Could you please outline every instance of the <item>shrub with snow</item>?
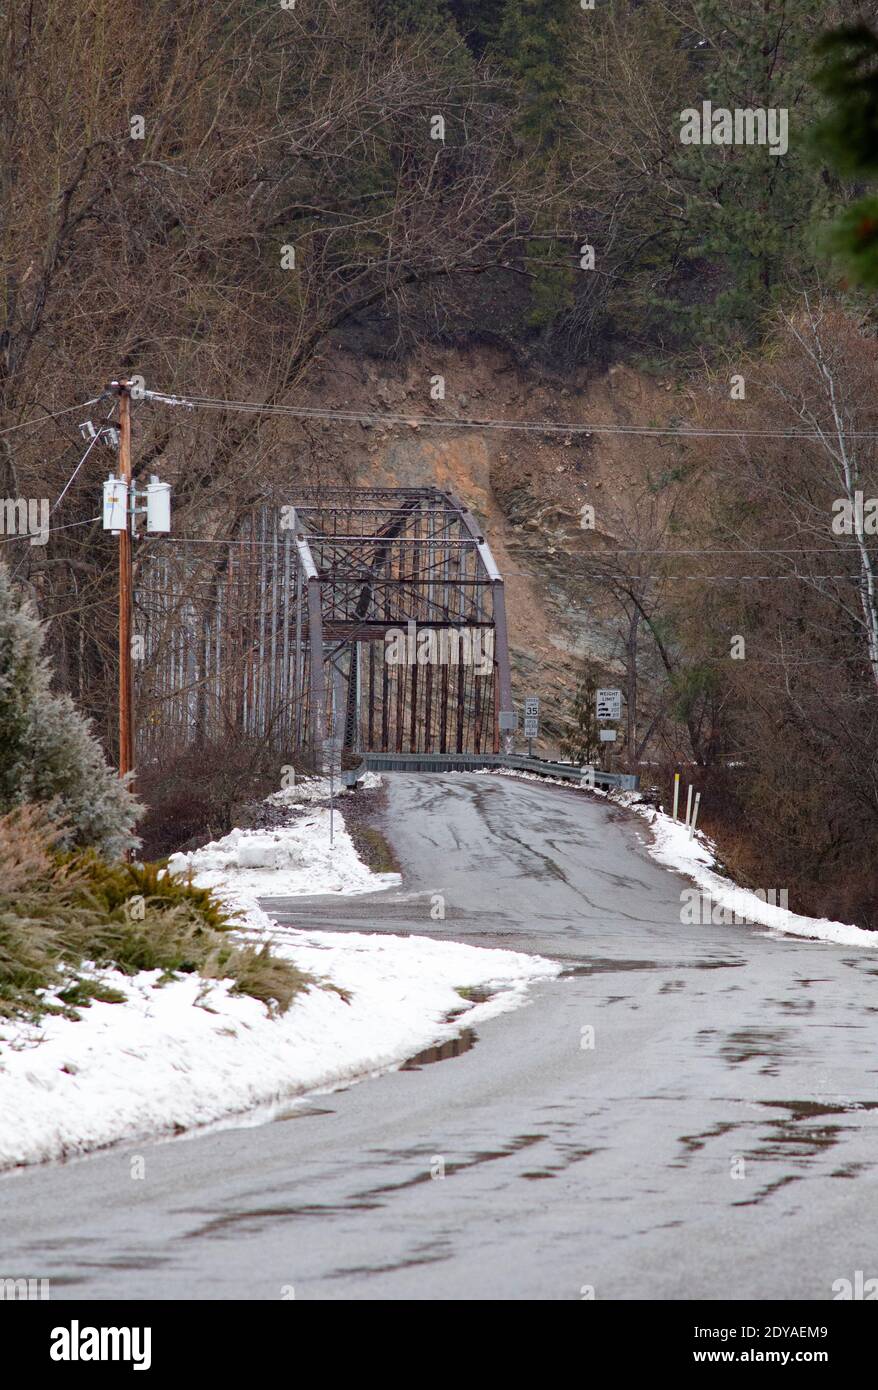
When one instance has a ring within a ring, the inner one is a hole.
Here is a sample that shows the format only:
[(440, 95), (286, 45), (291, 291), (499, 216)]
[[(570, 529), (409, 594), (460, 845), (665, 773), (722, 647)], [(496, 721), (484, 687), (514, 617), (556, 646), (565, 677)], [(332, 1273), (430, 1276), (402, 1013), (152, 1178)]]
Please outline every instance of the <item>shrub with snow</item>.
[(49, 804), (64, 827), (62, 845), (92, 846), (111, 858), (138, 843), (133, 831), (141, 806), (109, 767), (100, 744), (68, 696), (54, 693), (50, 687), (51, 673), (43, 651), (44, 631), (31, 605), (11, 581), (6, 567), (0, 564), (0, 814), (25, 803)]

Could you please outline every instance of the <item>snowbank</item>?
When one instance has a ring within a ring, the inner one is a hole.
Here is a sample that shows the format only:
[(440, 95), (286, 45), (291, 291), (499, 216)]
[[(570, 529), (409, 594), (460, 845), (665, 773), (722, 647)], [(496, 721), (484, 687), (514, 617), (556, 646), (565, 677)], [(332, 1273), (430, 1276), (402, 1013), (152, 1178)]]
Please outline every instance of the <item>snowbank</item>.
[[(647, 848), (652, 857), (667, 867), (694, 880), (722, 911), (742, 922), (763, 925), (777, 932), (849, 946), (878, 948), (878, 934), (845, 923), (808, 917), (762, 899), (755, 892), (741, 887), (715, 871), (718, 861), (715, 843), (698, 831), (690, 838), (688, 830), (682, 822), (650, 806), (640, 803), (638, 793), (608, 791), (593, 787), (588, 793), (607, 798), (633, 811), (649, 823), (655, 841)], [(490, 768), (477, 775), (508, 776), (584, 790), (569, 781), (512, 769), (496, 772)]]
[(612, 797), (648, 820), (655, 839), (648, 852), (659, 862), (690, 877), (724, 910), (740, 919), (763, 925), (779, 932), (849, 946), (878, 947), (878, 935), (849, 924), (806, 916), (763, 900), (755, 892), (741, 887), (716, 872), (717, 857), (715, 843), (698, 831), (691, 839), (686, 827), (663, 812), (636, 804), (636, 793), (620, 793)]
[(330, 844), (330, 810), (323, 806), (300, 811), (300, 819), (288, 825), (266, 830), (233, 830), (230, 834), (195, 851), (169, 857), (169, 871), (184, 878), (190, 871), (198, 884), (212, 889), (245, 909), (259, 898), (337, 893), (346, 895), (373, 892), (400, 884), (398, 873), (375, 874), (360, 860), (339, 810), (334, 810), (332, 840)]
[[(207, 986), (192, 976), (159, 987), (158, 972), (144, 972), (132, 980), (111, 971), (94, 972), (127, 995), (127, 1004), (92, 1003), (77, 1024), (54, 1015), (36, 1026), (0, 1026), (0, 1168), (60, 1157), (143, 1136), (177, 1132), (316, 1090), (329, 1089), (398, 1065), (413, 1054), (524, 1000), (528, 983), (557, 974), (560, 967), (538, 957), (417, 938), (290, 931), (275, 934), (274, 949), (307, 970), (351, 992), (350, 1004), (334, 991), (314, 987), (298, 997), (284, 1016), (273, 1020), (255, 999), (232, 996), (224, 981)], [(467, 1007), (459, 988), (498, 991), (488, 1002)], [(447, 1014), (464, 1008), (463, 1022), (448, 1023)]]
[[(273, 950), (320, 980), (350, 992), (350, 1003), (335, 990), (315, 986), (298, 995), (285, 1015), (273, 1019), (256, 999), (230, 994), (230, 984), (186, 977), (160, 985), (157, 971), (126, 977), (114, 971), (93, 970), (93, 976), (125, 994), (125, 1004), (92, 1003), (77, 1022), (49, 1015), (37, 1025), (0, 1023), (0, 1168), (87, 1152), (119, 1141), (166, 1134), (253, 1113), (312, 1091), (330, 1089), (399, 1065), (410, 1056), (525, 1000), (528, 983), (559, 974), (560, 966), (538, 957), (416, 937), (301, 931), (278, 927), (258, 907), (255, 896), (322, 892), (361, 893), (398, 881), (399, 875), (374, 875), (359, 860), (338, 812), (332, 851), (328, 845), (328, 810), (309, 807), (294, 824), (270, 831), (237, 832), (192, 854), (174, 856), (174, 867), (215, 890), (242, 913), (242, 938), (271, 941)], [(277, 857), (277, 869), (236, 867), (257, 838)], [(492, 993), (487, 1003), (470, 1004), (459, 989)], [(447, 1016), (464, 1011), (454, 1023)]]

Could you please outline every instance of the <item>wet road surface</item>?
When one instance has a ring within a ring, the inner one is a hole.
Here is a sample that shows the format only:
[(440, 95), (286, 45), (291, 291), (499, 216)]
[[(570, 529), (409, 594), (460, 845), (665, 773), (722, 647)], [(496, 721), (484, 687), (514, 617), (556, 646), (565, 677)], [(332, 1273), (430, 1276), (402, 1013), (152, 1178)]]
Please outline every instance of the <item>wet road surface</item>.
[[(878, 952), (768, 936), (761, 927), (681, 924), (682, 878), (659, 867), (645, 852), (649, 833), (643, 821), (571, 790), (499, 777), (390, 775), (386, 829), (404, 869), (403, 888), (368, 899), (274, 900), (273, 914), (291, 925), (416, 932), (479, 944), (539, 951), (564, 962), (566, 975), (532, 990), (530, 1005), (492, 1021), (431, 1059), (289, 1109), (272, 1123), (154, 1144), (127, 1145), (88, 1159), (12, 1174), (0, 1181), (1, 1273), (50, 1277), (55, 1298), (280, 1298), (292, 1285), (298, 1299), (579, 1299), (590, 1286), (597, 1298), (830, 1299), (835, 1279), (878, 1276), (875, 1235), (876, 1189)], [(145, 1158), (146, 1179), (131, 1180), (132, 1156)], [(436, 893), (444, 900), (445, 920), (432, 920)]]

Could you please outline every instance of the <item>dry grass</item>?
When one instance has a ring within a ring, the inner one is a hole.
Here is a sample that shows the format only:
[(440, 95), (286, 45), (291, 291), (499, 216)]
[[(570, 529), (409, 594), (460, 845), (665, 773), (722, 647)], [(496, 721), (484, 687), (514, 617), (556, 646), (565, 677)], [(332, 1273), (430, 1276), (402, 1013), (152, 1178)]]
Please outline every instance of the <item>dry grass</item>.
[[(146, 970), (162, 970), (167, 978), (186, 973), (233, 981), (233, 991), (257, 998), (272, 1012), (283, 1013), (299, 991), (314, 982), (291, 963), (274, 957), (268, 947), (238, 944), (230, 935), (237, 924), (211, 893), (167, 876), (160, 865), (107, 864), (92, 853), (60, 856), (55, 847), (61, 831), (45, 808), (24, 806), (0, 818), (0, 1017), (37, 1016), (54, 1011), (77, 1017), (76, 1010), (100, 995), (94, 981), (82, 976), (85, 964), (114, 968), (129, 975)], [(57, 1003), (45, 998), (46, 991), (55, 993)]]

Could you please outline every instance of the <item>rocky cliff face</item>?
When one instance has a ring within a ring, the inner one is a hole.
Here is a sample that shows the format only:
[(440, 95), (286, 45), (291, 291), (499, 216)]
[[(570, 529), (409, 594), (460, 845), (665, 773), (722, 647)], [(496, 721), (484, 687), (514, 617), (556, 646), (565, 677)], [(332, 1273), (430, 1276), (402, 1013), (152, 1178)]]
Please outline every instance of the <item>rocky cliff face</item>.
[[(610, 609), (577, 570), (577, 559), (590, 547), (614, 542), (607, 516), (621, 480), (646, 467), (643, 442), (626, 436), (444, 427), (315, 421), (308, 424), (307, 468), (315, 481), (344, 479), (359, 486), (435, 485), (456, 493), (481, 521), (506, 584), (515, 701), (518, 705), (527, 693), (542, 697), (544, 749), (554, 749), (569, 721), (572, 698), (585, 655), (600, 661), (609, 680), (619, 681), (622, 671), (618, 632)], [(407, 416), (517, 421), (625, 423), (667, 419), (678, 389), (675, 384), (655, 381), (620, 366), (597, 378), (557, 380), (519, 370), (497, 349), (427, 350), (400, 363), (388, 364), (338, 347), (327, 352), (309, 379), (303, 396), (308, 404)], [(431, 399), (431, 378), (444, 377), (445, 399)], [(582, 507), (595, 507), (595, 530), (582, 528)]]

